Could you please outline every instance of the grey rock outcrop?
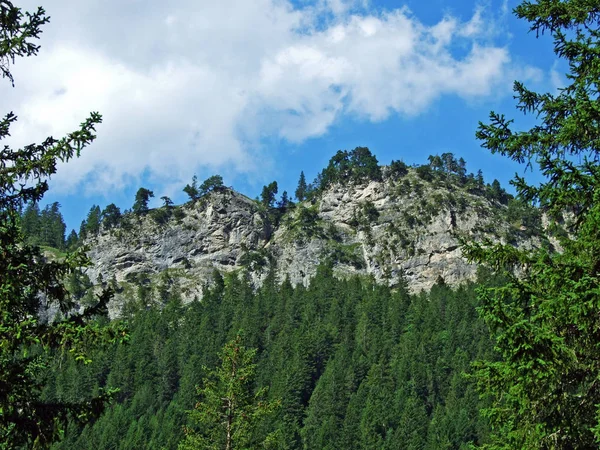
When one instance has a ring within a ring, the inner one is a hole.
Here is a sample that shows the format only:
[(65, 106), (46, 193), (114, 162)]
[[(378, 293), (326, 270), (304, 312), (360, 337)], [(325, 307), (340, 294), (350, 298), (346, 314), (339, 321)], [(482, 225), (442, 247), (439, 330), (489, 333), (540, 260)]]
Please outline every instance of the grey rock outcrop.
[[(476, 267), (463, 259), (460, 248), (460, 238), (502, 240), (514, 230), (514, 226), (506, 222), (501, 214), (503, 206), (458, 188), (452, 190), (422, 181), (412, 172), (398, 180), (387, 176), (382, 180), (360, 185), (333, 185), (311, 202), (301, 203), (279, 217), (274, 217), (254, 201), (230, 189), (221, 189), (194, 203), (178, 207), (181, 213), (160, 225), (149, 215), (140, 218), (132, 216), (120, 227), (104, 231), (87, 243), (92, 247), (89, 254), (93, 264), (87, 271), (92, 281), (116, 279), (117, 283), (125, 284), (139, 280), (140, 276), (152, 279), (166, 270), (177, 277), (184, 302), (201, 297), (204, 286), (211, 281), (215, 269), (222, 273), (247, 268), (255, 285), (260, 285), (266, 274), (266, 267), (273, 261), (278, 280), (289, 279), (292, 284), (308, 284), (319, 263), (328, 258), (334, 263), (334, 274), (342, 277), (357, 274), (373, 276), (377, 281), (394, 287), (405, 278), (411, 291), (428, 290), (440, 277), (448, 284), (453, 285), (475, 277)], [(110, 310), (112, 316), (118, 315), (125, 298), (117, 296)], [(516, 244), (522, 246), (539, 245), (530, 238), (521, 237)]]

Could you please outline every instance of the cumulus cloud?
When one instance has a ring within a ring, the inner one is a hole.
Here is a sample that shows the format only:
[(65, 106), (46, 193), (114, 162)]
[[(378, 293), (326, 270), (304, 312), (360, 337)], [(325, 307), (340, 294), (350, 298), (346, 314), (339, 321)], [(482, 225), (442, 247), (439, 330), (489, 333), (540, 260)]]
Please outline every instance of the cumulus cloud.
[(449, 16), (433, 26), (425, 26), (405, 8), (382, 12), (370, 9), (365, 1), (325, 0), (300, 8), (284, 0), (246, 0), (143, 2), (136, 0), (88, 0), (76, 3), (56, 0), (47, 6), (53, 17), (42, 38), (42, 50), (36, 58), (20, 61), (13, 69), (18, 88), (1, 87), (0, 92), (19, 116), (19, 124), (12, 129), (12, 143), (18, 145), (40, 140), (47, 135), (60, 136), (76, 127), (91, 110), (102, 112), (104, 119), (97, 142), (78, 159), (61, 168), (55, 181), (55, 189), (104, 192), (121, 187), (147, 173), (159, 184), (187, 182), (195, 171), (203, 167), (238, 174), (264, 170), (264, 162), (257, 162), (263, 137), (276, 137), (295, 142), (322, 135), (338, 120), (347, 117), (357, 120), (381, 121), (392, 115), (419, 115), (444, 94), (469, 99), (492, 95), (500, 87), (505, 90), (512, 72), (508, 50), (485, 39), (485, 25), (480, 9), (466, 23)]

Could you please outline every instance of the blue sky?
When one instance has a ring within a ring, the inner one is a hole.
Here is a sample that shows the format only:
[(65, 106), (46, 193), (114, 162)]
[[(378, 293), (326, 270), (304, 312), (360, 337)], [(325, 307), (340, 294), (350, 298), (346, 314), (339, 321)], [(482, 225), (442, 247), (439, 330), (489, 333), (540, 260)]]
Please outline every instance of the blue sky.
[[(196, 1), (91, 0), (74, 4), (66, 0), (51, 0), (43, 3), (52, 20), (42, 35), (40, 56), (18, 62), (13, 68), (17, 87), (0, 86), (0, 95), (20, 118), (8, 143), (17, 146), (41, 140), (47, 135), (61, 136), (77, 127), (90, 111), (100, 111), (105, 121), (98, 129), (98, 139), (80, 159), (61, 166), (44, 201), (59, 201), (69, 228), (77, 228), (92, 204), (117, 203), (123, 210), (132, 206), (135, 191), (141, 186), (154, 190), (157, 206), (161, 195), (169, 195), (177, 204), (186, 200), (182, 188), (196, 173), (200, 180), (219, 172), (226, 184), (254, 198), (269, 181), (277, 180), (281, 191), (294, 192), (301, 169), (311, 181), (337, 150), (367, 145), (384, 165), (397, 158), (411, 164), (424, 163), (430, 154), (450, 152), (466, 160), (469, 172), (482, 169), (488, 182), (497, 177), (505, 186), (520, 167), (481, 148), (474, 136), (478, 121), (485, 121), (491, 109), (517, 118), (521, 127), (534, 123), (516, 113), (511, 87), (516, 78), (538, 91), (554, 91), (562, 82), (549, 37), (537, 38), (528, 32), (528, 24), (515, 18), (511, 12), (518, 2), (497, 0), (483, 2), (438, 0), (397, 2), (378, 0), (249, 0)], [(31, 11), (38, 2), (27, 0), (18, 4)]]

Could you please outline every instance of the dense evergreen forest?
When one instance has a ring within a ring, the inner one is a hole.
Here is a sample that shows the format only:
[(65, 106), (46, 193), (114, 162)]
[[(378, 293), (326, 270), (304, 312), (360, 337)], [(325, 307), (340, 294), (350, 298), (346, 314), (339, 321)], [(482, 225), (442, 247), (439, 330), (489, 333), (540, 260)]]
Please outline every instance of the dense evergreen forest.
[(230, 274), (223, 280), (218, 273), (216, 283), (203, 300), (182, 306), (175, 282), (166, 275), (154, 290), (140, 284), (140, 289), (161, 302), (162, 308), (141, 307), (128, 311), (129, 344), (110, 347), (90, 355), (92, 362), (83, 368), (68, 355), (57, 354), (45, 383), (44, 395), (47, 400), (80, 401), (108, 386), (120, 389), (113, 404), (100, 419), (81, 428), (70, 424), (64, 440), (54, 448), (175, 449), (183, 438), (183, 425), (195, 426), (186, 413), (200, 399), (196, 391), (205, 376), (219, 364), (217, 352), (239, 333), (243, 346), (257, 349), (255, 382), (251, 390), (268, 387), (268, 398), (280, 402), (280, 407), (254, 427), (251, 449), (268, 434), (275, 432), (273, 448), (346, 449), (416, 449), (467, 448), (467, 443), (484, 443), (488, 427), (478, 412), (482, 404), (466, 375), (473, 360), (492, 357), (489, 333), (477, 315), (474, 283), (453, 290), (440, 283), (429, 293), (411, 296), (402, 288), (393, 291), (368, 279), (336, 280), (327, 266), (322, 266), (308, 288), (276, 284), (272, 277), (256, 293), (242, 275)]

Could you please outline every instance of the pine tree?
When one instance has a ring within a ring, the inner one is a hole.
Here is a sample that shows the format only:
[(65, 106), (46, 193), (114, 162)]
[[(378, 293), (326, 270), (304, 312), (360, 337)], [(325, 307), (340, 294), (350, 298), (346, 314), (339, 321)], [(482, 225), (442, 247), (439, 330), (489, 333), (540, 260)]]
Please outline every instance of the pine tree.
[(201, 196), (213, 191), (223, 188), (223, 180), (221, 175), (213, 175), (208, 178), (200, 185), (199, 189), (199, 193)]
[(502, 245), (484, 246), (471, 244), (464, 249), (471, 259), (489, 265), (504, 275), (508, 281), (502, 286), (481, 292), (481, 311), (496, 340), (500, 361), (481, 361), (476, 376), (481, 393), (490, 399), (491, 405), (486, 411), (494, 430), (489, 448), (551, 448), (556, 449), (595, 448), (600, 440), (600, 395), (598, 345), (600, 341), (600, 317), (597, 313), (600, 285), (600, 173), (598, 81), (600, 77), (600, 11), (597, 2), (539, 0), (523, 3), (514, 10), (517, 17), (526, 19), (538, 36), (547, 32), (553, 36), (555, 54), (568, 62), (567, 85), (555, 94), (540, 94), (529, 90), (519, 81), (514, 86), (519, 110), (534, 115), (539, 121), (531, 130), (514, 131), (511, 122), (502, 115), (491, 112), (489, 125), (480, 123), (477, 135), (484, 147), (520, 163), (537, 164), (544, 178), (540, 185), (531, 185), (522, 177), (516, 177), (514, 183), (521, 199), (542, 208), (553, 221), (566, 218), (572, 235), (561, 238), (563, 253), (550, 253), (543, 249), (528, 251)]
[(197, 184), (197, 177), (195, 174), (192, 179), (192, 184), (187, 184), (183, 189), (183, 190), (189, 197), (191, 202), (195, 201), (200, 198), (201, 195)]
[(278, 190), (278, 186), (276, 181), (273, 182), (263, 187), (261, 194), (261, 204), (266, 208), (273, 208), (274, 204)]
[(108, 229), (115, 227), (120, 223), (121, 217), (121, 213), (120, 208), (113, 203), (111, 203), (105, 207), (101, 214), (102, 219), (102, 223), (105, 228)]
[(148, 206), (149, 199), (154, 196), (154, 192), (142, 187), (136, 192), (135, 201), (132, 207), (132, 212), (137, 215), (143, 215), (147, 213), (149, 209)]

